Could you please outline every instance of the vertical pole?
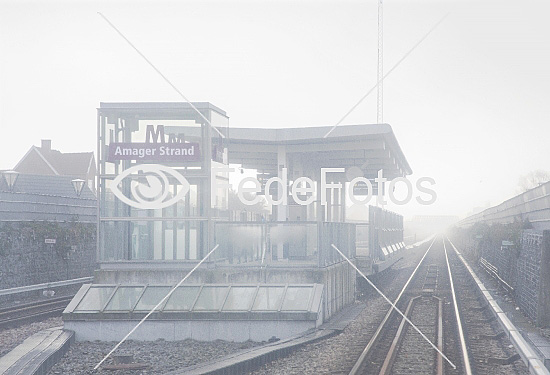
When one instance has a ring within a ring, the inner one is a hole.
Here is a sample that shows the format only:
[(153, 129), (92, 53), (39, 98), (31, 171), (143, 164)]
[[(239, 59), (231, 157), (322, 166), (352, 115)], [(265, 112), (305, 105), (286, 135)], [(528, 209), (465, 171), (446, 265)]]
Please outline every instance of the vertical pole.
[[(282, 179), (283, 178), (282, 171), (283, 173), (283, 168), (287, 168), (286, 146), (280, 145), (277, 152), (278, 172), (278, 177)], [(277, 221), (286, 221), (288, 213), (287, 212), (287, 205), (283, 204), (279, 204), (277, 207)], [(278, 188), (278, 199), (282, 199), (283, 189)]]
[(102, 171), (101, 160), (101, 144), (102, 140), (101, 133), (102, 135), (101, 128), (103, 123), (103, 119), (100, 111), (98, 108), (97, 113), (97, 146), (96, 153), (97, 151), (96, 170), (96, 192), (97, 196), (96, 205), (97, 220), (96, 237), (96, 263), (102, 261), (100, 234), (101, 221), (100, 220), (101, 215), (100, 208), (100, 202), (103, 196), (103, 189), (101, 189), (101, 183), (100, 176)]
[(342, 182), (341, 196), (340, 200), (341, 202), (341, 222), (346, 222), (346, 182), (345, 178)]
[[(206, 215), (207, 219), (206, 233), (203, 233), (203, 236), (206, 236), (203, 242), (203, 248), (199, 250), (200, 254), (197, 258), (202, 258), (207, 250), (210, 249), (213, 241), (213, 234), (212, 205), (212, 175), (211, 171), (212, 165), (211, 161), (212, 155), (212, 138), (211, 131), (212, 127), (207, 123), (203, 121), (202, 126), (204, 128), (205, 144), (203, 157), (204, 159), (204, 172), (207, 176), (205, 180), (206, 182), (204, 188), (205, 193), (204, 206), (204, 214)], [(210, 123), (211, 120), (211, 113), (209, 109), (206, 115)]]
[[(283, 168), (287, 167), (286, 147), (283, 145), (279, 145), (277, 152), (278, 176), (281, 179), (283, 179)], [(280, 204), (276, 206), (277, 217), (277, 221), (281, 222), (285, 222), (287, 219), (287, 204)], [(279, 260), (283, 259), (284, 255), (284, 241), (278, 241), (277, 246), (277, 259)], [(277, 198), (280, 200), (283, 196), (283, 188), (280, 186), (278, 186), (278, 191)]]
[(383, 0), (379, 0), (378, 5), (378, 59), (377, 80), (378, 84), (377, 89), (377, 123), (383, 123), (383, 79), (384, 75), (383, 70)]

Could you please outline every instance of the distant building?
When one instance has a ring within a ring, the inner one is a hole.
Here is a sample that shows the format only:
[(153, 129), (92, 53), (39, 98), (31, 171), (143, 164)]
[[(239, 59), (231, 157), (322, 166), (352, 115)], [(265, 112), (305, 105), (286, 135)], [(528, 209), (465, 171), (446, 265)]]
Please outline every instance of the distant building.
[(57, 150), (51, 149), (51, 140), (42, 140), (40, 147), (32, 146), (29, 150), (17, 164), (13, 170), (23, 174), (56, 176), (66, 176), (75, 179), (83, 179), (94, 194), (96, 190), (95, 182), (96, 170), (96, 165), (93, 152), (67, 153), (63, 153)]
[(79, 193), (71, 176), (53, 176), (19, 173), (14, 181), (13, 186), (9, 186), (5, 174), (10, 172), (0, 171), (0, 224), (4, 222), (26, 222), (30, 221), (53, 222), (67, 222), (74, 221), (96, 225), (97, 215), (97, 202), (96, 197), (89, 187), (83, 186)]

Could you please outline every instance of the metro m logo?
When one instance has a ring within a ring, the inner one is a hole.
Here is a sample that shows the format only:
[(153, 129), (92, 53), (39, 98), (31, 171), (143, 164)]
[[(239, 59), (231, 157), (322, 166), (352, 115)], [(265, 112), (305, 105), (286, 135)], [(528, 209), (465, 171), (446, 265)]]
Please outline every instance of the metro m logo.
[[(164, 125), (160, 125), (156, 126), (156, 131), (154, 125), (147, 125), (146, 130), (146, 138), (145, 143), (167, 143), (164, 129)], [(185, 139), (184, 133), (180, 133), (176, 134), (169, 134), (168, 143), (184, 143)]]

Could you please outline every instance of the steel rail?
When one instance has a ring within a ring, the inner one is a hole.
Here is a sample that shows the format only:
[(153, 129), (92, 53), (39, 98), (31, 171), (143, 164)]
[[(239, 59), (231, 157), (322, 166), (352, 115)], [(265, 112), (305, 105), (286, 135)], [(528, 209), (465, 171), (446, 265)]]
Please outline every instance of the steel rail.
[(456, 319), (459, 338), (462, 360), (463, 358), (464, 374), (468, 375), (472, 375), (473, 373), (471, 365), (467, 346), (463, 328), (457, 301), (456, 292), (454, 286), (453, 278), (448, 256), (447, 250), (445, 244), (445, 239), (443, 236), (443, 244), (447, 266), (448, 273), (449, 277), (451, 290), (453, 301), (455, 315)]
[[(391, 346), (380, 371), (378, 375), (390, 375), (402, 342), (406, 333), (405, 328), (406, 321), (402, 319)], [(437, 301), (438, 311), (438, 318), (436, 324), (436, 330), (438, 337), (438, 348), (443, 352), (443, 300), (436, 296), (431, 296)], [(444, 372), (443, 367), (443, 357), (438, 354), (435, 366), (436, 371), (436, 375), (443, 375)], [(409, 317), (412, 315), (412, 311), (416, 303), (417, 298), (418, 299), (423, 297), (419, 295), (410, 299), (405, 315)]]
[(60, 297), (54, 300), (49, 300), (34, 302), (26, 304), (13, 306), (9, 308), (5, 308), (0, 311), (0, 328), (5, 328), (15, 326), (27, 322), (31, 322), (41, 318), (44, 318), (58, 315), (60, 316), (63, 311), (74, 296), (67, 296), (65, 297)]
[[(360, 369), (369, 353), (373, 347), (378, 341), (380, 337), (382, 331), (387, 322), (394, 311), (393, 307), (390, 307), (384, 318), (373, 335), (348, 375), (356, 375), (360, 374)], [(434, 237), (430, 245), (413, 271), (411, 275), (407, 281), (397, 297), (394, 301), (394, 305), (398, 303), (401, 299), (406, 290), (423, 262), (425, 258), (431, 249), (437, 237)]]

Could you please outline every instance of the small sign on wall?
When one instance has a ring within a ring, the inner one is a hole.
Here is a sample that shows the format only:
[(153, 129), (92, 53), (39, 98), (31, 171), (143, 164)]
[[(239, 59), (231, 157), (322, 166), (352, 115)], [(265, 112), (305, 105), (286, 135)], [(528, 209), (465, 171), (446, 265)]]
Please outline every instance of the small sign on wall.
[(56, 244), (56, 239), (50, 239), (46, 238), (45, 240), (45, 244)]

